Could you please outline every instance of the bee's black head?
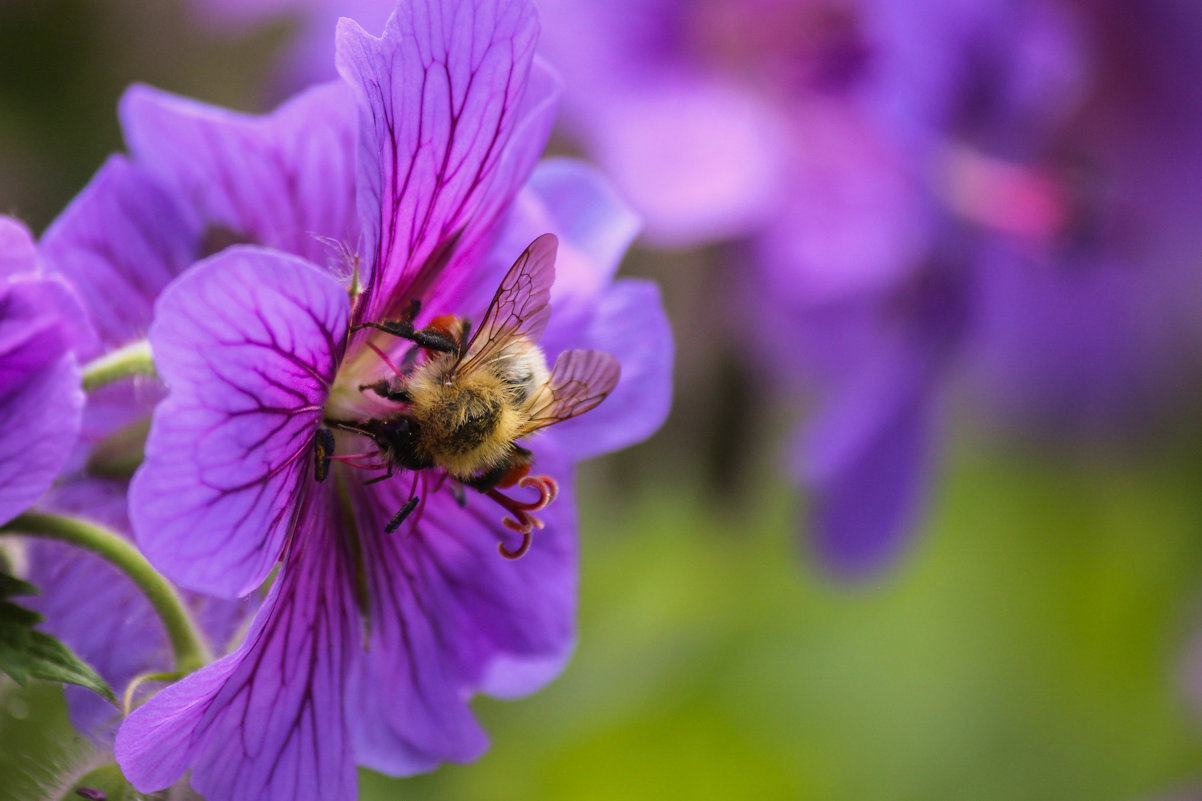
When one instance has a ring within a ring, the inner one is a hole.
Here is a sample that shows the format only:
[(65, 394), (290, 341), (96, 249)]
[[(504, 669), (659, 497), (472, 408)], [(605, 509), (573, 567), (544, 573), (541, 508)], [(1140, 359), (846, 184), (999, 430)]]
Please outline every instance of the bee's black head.
[(364, 430), (392, 462), (408, 469), (417, 470), (432, 467), (433, 463), (419, 452), (420, 424), (408, 415), (399, 415), (386, 419), (375, 418), (364, 423)]

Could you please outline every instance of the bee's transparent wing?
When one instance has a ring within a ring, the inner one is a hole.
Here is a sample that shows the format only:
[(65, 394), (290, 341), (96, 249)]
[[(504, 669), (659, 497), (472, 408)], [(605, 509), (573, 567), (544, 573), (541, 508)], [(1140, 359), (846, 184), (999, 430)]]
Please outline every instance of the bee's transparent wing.
[(605, 352), (588, 350), (573, 350), (560, 353), (548, 380), (536, 396), (530, 422), (524, 428), (523, 435), (555, 423), (572, 418), (590, 410), (600, 404), (617, 385), (621, 372), (620, 364), (615, 356)]
[(549, 303), (550, 291), (555, 275), (554, 266), (558, 243), (555, 235), (548, 233), (537, 238), (519, 257), (504, 278), (482, 320), (465, 349), (456, 368), (456, 372), (467, 373), (486, 363), (509, 343), (517, 339), (523, 339), (536, 344), (546, 327), (551, 312)]

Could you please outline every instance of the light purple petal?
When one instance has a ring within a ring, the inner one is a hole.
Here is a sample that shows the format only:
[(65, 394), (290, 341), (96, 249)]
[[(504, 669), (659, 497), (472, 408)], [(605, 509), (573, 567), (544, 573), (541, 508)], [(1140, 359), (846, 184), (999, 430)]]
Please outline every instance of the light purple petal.
[[(640, 219), (600, 172), (584, 162), (563, 158), (554, 158), (539, 162), (527, 184), (527, 191), (533, 192), (546, 211), (548, 226), (544, 229), (559, 236), (561, 259), (565, 250), (575, 250), (587, 258), (594, 269), (589, 282), (607, 283), (613, 276), (640, 228)], [(575, 288), (578, 277), (560, 269), (554, 300), (562, 304), (561, 296)], [(573, 290), (570, 294), (588, 294)]]
[(748, 234), (772, 218), (786, 190), (787, 130), (774, 109), (741, 86), (678, 76), (650, 76), (645, 84), (601, 95), (602, 109), (582, 121), (581, 134), (594, 156), (646, 223), (646, 237), (660, 246), (692, 246)]
[(477, 258), (476, 250), (529, 171), (549, 132), (552, 82), (543, 69), (530, 74), (538, 23), (530, 0), (455, 0), (438, 3), (419, 0), (400, 4), (380, 40), (369, 35), (350, 19), (339, 22), (337, 67), (358, 93), (360, 112), (358, 206), (363, 223), (370, 301), (365, 316), (372, 319), (398, 299), (421, 296), (440, 272), (455, 277), (453, 265)]
[(806, 109), (806, 123), (796, 135), (796, 152), (790, 164), (790, 188), (772, 221), (763, 228), (753, 246), (756, 264), (770, 285), (767, 290), (774, 302), (825, 303), (886, 291), (907, 279), (928, 255), (936, 221), (943, 212), (936, 207), (924, 182), (916, 174), (914, 162), (864, 116), (846, 108), (831, 108), (815, 103)]
[[(32, 607), (47, 617), (43, 628), (60, 638), (102, 675), (119, 695), (131, 678), (146, 671), (166, 671), (173, 665), (164, 628), (143, 594), (124, 573), (99, 557), (74, 546), (44, 541), (29, 541), (30, 578), (42, 591), (42, 595), (29, 599)], [(43, 503), (41, 508), (97, 521), (127, 536), (126, 482), (89, 479), (70, 482), (55, 489)], [(236, 629), (253, 608), (246, 602), (227, 601), (189, 594), (185, 599), (214, 649), (220, 653)], [(117, 715), (112, 706), (90, 691), (69, 687), (65, 689), (73, 725), (87, 735), (99, 734)]]
[[(124, 132), (135, 160), (198, 213), (208, 231), (207, 256), (233, 239), (281, 249), (323, 265), (337, 257), (336, 250), (320, 236), (353, 248), (357, 245), (358, 229), (354, 202), (356, 117), (352, 93), (341, 81), (309, 89), (266, 117), (244, 115), (140, 85), (129, 89), (121, 101), (120, 112)], [(349, 272), (349, 264), (338, 267)]]
[(317, 487), (313, 505), (299, 500), (303, 522), (276, 582), (240, 649), (159, 693), (125, 720), (113, 749), (125, 775), (138, 790), (153, 791), (172, 785), (190, 766), (192, 787), (211, 801), (351, 801), (355, 796), (356, 777), (341, 699), (347, 661), (352, 656), (356, 627), (346, 535), (327, 524), (339, 514), (328, 494)]
[(54, 280), (22, 277), (0, 282), (0, 523), (6, 522), (32, 505), (50, 486), (69, 457), (78, 435), (84, 399), (75, 359), (68, 349), (71, 337), (62, 315), (70, 310), (65, 289)]
[[(534, 470), (553, 474), (560, 481), (560, 497), (539, 514), (546, 523), (524, 557), (511, 562), (496, 552), (499, 540), (514, 548), (519, 539), (500, 524), (505, 510), (485, 496), (469, 490), (467, 508), (460, 508), (446, 491), (430, 495), (416, 530), (408, 537), (406, 525), (393, 535), (383, 534), (384, 524), (408, 498), (409, 480), (386, 482), (358, 507), (372, 591), (371, 638), (348, 688), (348, 707), (356, 736), (356, 755), (361, 764), (398, 776), (426, 770), (443, 760), (464, 761), (476, 758), (488, 744), (466, 703), (477, 690), (511, 697), (535, 690), (561, 669), (573, 645), (576, 581), (575, 521), (569, 474), (564, 463), (544, 450)], [(508, 490), (517, 498), (529, 490)]]
[(485, 306), (501, 276), (519, 253), (538, 236), (548, 232), (556, 234), (560, 243), (556, 261), (556, 280), (552, 292), (553, 318), (550, 329), (567, 330), (586, 325), (599, 297), (609, 285), (627, 249), (637, 235), (640, 225), (639, 219), (598, 172), (584, 163), (557, 157), (540, 162), (515, 200), (505, 226), (490, 252), (488, 270), (466, 286), (462, 301), (464, 310), (473, 310)]
[(797, 470), (810, 495), (809, 525), (812, 547), (820, 563), (844, 578), (862, 578), (882, 570), (902, 552), (925, 504), (933, 476), (935, 452), (935, 392), (932, 365), (902, 355), (881, 360), (829, 400), (825, 411), (808, 423), (797, 452)]
[(647, 281), (625, 280), (615, 283), (596, 305), (595, 315), (586, 329), (568, 343), (563, 335), (548, 339), (545, 350), (553, 361), (560, 347), (589, 348), (610, 353), (621, 363), (621, 377), (616, 388), (599, 406), (577, 417), (550, 427), (541, 436), (552, 440), (575, 460), (587, 458), (626, 447), (647, 438), (661, 426), (669, 411), (672, 391), (673, 339), (657, 286)]
[(0, 215), (0, 281), (27, 274), (35, 273), (38, 269), (38, 257), (36, 245), (27, 227), (13, 218)]
[(150, 324), (154, 301), (165, 286), (199, 258), (200, 223), (153, 179), (121, 156), (112, 156), (46, 232), (41, 246), (49, 269), (66, 277), (78, 290), (104, 349), (112, 349), (144, 337)]
[[(793, 131), (782, 104), (769, 99), (772, 76), (762, 69), (750, 80), (737, 79), (705, 40), (702, 29), (710, 4), (663, 0), (549, 0), (542, 4), (545, 35), (539, 49), (564, 73), (567, 88), (564, 101), (564, 126), (601, 165), (646, 222), (645, 238), (659, 245), (695, 245), (750, 234), (770, 220), (789, 185), (786, 170)], [(761, 7), (746, 3), (749, 19), (764, 19)]]
[(139, 544), (153, 563), (183, 587), (225, 596), (243, 595), (261, 584), (277, 560), (294, 521), (297, 486), (313, 471), (312, 443), (329, 387), (341, 358), (349, 312), (346, 288), (323, 270), (276, 252), (239, 246), (202, 263), (165, 290), (158, 303), (150, 340), (160, 374), (170, 391), (156, 412), (146, 447), (146, 458), (131, 487), (131, 517)]

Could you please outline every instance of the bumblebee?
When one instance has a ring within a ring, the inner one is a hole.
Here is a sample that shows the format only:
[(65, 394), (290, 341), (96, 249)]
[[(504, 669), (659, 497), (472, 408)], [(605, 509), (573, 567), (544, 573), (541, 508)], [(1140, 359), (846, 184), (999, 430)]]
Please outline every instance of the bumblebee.
[[(530, 512), (550, 502), (554, 495), (554, 481), (547, 476), (528, 476), (534, 454), (516, 442), (552, 424), (586, 413), (604, 400), (617, 384), (621, 367), (614, 356), (600, 351), (577, 350), (562, 352), (550, 370), (538, 342), (550, 318), (550, 297), (558, 239), (546, 233), (531, 244), (508, 271), (474, 334), (465, 318), (442, 315), (420, 330), (413, 325), (421, 305), (412, 303), (403, 318), (363, 324), (416, 343), (413, 351), (391, 377), (361, 387), (397, 404), (396, 414), (359, 421), (330, 421), (331, 426), (364, 435), (374, 443), (389, 475), (397, 468), (442, 471), (458, 483), (490, 495), (515, 515), (504, 523), (528, 537), (531, 529), (542, 525)], [(541, 505), (521, 504), (495, 491), (517, 484), (539, 489)], [(318, 475), (323, 478), (333, 447), (328, 438), (318, 441)], [(393, 531), (417, 504), (413, 498), (387, 527)]]

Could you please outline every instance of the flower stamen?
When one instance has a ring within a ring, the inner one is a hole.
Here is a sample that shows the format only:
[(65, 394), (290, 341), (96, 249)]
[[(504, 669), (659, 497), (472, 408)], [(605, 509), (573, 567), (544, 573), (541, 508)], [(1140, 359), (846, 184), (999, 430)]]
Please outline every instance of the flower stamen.
[(397, 377), (404, 377), (404, 373), (398, 368), (387, 353), (369, 340), (365, 344), (381, 358)]

